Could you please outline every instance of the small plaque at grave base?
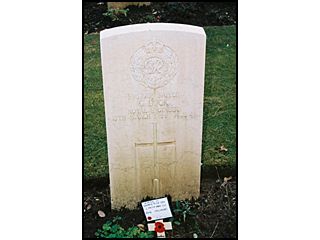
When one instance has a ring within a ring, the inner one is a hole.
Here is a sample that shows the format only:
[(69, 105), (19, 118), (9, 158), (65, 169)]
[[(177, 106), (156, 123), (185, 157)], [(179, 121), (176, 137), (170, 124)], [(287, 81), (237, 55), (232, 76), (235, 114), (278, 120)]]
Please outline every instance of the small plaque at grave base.
[(144, 202), (142, 202), (142, 205), (147, 221), (152, 221), (160, 219), (164, 219), (167, 218), (172, 217), (172, 215), (168, 201), (168, 200), (165, 196), (165, 198), (156, 199)]

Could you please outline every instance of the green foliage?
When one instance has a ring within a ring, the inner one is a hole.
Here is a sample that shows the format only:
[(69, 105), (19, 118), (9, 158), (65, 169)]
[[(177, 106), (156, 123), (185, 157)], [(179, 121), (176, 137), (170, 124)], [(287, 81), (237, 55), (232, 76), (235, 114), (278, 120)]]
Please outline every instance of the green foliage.
[(174, 222), (176, 225), (180, 225), (181, 224), (180, 221), (181, 221), (185, 222), (188, 215), (189, 216), (195, 216), (196, 214), (192, 211), (191, 204), (189, 201), (176, 201), (175, 209), (173, 210), (176, 215), (176, 216), (179, 220), (174, 221)]
[(237, 14), (236, 5), (235, 3), (219, 2), (168, 2), (161, 4), (160, 8), (157, 10), (161, 12), (160, 16), (162, 20), (166, 22), (180, 23), (196, 25), (200, 26), (221, 25), (231, 25), (236, 23)]
[(84, 7), (84, 32), (91, 33), (100, 31), (107, 28), (121, 26), (130, 24), (134, 24), (150, 22), (162, 22), (188, 24), (199, 26), (209, 26), (232, 25), (236, 24), (237, 18), (237, 2), (151, 2), (151, 5), (147, 6), (127, 6), (125, 10), (109, 9), (106, 13), (107, 3), (105, 2), (85, 2)]
[(154, 235), (154, 233), (149, 231), (145, 232), (143, 231), (139, 228), (135, 226), (134, 227), (130, 227), (126, 230), (117, 223), (118, 220), (121, 220), (121, 217), (116, 217), (111, 221), (107, 221), (102, 227), (102, 229), (98, 229), (96, 233), (94, 234), (99, 238), (152, 238)]
[(146, 22), (155, 22), (156, 20), (156, 19), (155, 15), (151, 14), (147, 14), (149, 15), (146, 15), (144, 19), (145, 19)]
[[(236, 28), (229, 26), (224, 26), (220, 27), (205, 27), (207, 39), (205, 79), (204, 102), (203, 129), (202, 160), (205, 168), (213, 166), (234, 167), (236, 163)], [(222, 144), (229, 150), (226, 152), (221, 152), (219, 149)]]
[(106, 177), (108, 173), (107, 148), (106, 130), (105, 123), (105, 115), (102, 78), (101, 63), (99, 41), (99, 35), (95, 34), (90, 34), (85, 37), (84, 42), (84, 174), (86, 179), (100, 177)]
[(110, 19), (113, 21), (118, 21), (119, 19), (119, 15), (124, 15), (126, 17), (129, 10), (130, 9), (125, 8), (127, 9), (108, 9), (108, 11), (102, 15), (112, 18)]

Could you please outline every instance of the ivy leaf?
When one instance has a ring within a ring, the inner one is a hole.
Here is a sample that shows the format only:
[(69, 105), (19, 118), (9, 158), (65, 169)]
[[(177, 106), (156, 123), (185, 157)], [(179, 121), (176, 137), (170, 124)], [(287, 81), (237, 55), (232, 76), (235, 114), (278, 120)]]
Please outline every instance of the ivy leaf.
[(176, 208), (179, 209), (180, 209), (180, 202), (178, 201), (176, 201)]
[(122, 219), (122, 217), (118, 216), (114, 217), (114, 219), (112, 220), (115, 224), (115, 222)]
[(177, 225), (181, 225), (181, 224), (177, 219), (176, 221), (172, 222)]
[(107, 231), (111, 229), (110, 225), (108, 224), (104, 224), (102, 228), (103, 228), (104, 231)]
[(182, 212), (184, 210), (180, 209), (175, 209), (172, 211), (177, 212)]
[(111, 228), (112, 233), (116, 233), (119, 229), (119, 225), (113, 225)]

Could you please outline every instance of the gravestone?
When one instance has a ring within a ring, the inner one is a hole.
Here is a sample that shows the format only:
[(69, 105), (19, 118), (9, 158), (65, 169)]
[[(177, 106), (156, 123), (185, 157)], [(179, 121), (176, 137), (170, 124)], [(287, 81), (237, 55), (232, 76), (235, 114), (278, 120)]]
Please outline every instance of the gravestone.
[(161, 23), (146, 23), (119, 27), (103, 30), (100, 36), (107, 136), (109, 172), (112, 209), (117, 209), (122, 207), (135, 208), (140, 201), (147, 196), (156, 198), (170, 194), (173, 200), (181, 200), (199, 197), (200, 190), (201, 154), (203, 106), (206, 35), (203, 28), (189, 25)]

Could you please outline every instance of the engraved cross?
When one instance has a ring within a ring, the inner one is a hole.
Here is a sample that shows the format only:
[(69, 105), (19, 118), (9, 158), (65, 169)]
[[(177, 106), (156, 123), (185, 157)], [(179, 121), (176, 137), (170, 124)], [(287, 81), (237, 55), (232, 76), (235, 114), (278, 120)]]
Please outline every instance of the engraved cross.
[(153, 124), (153, 140), (152, 142), (142, 143), (135, 143), (135, 146), (138, 147), (138, 146), (143, 147), (148, 147), (152, 146), (153, 148), (153, 164), (154, 172), (153, 187), (153, 191), (155, 196), (159, 195), (160, 191), (159, 180), (159, 172), (158, 153), (158, 146), (162, 146), (171, 145), (177, 143), (174, 141), (161, 141), (163, 142), (158, 141), (157, 123), (156, 122), (151, 124)]

